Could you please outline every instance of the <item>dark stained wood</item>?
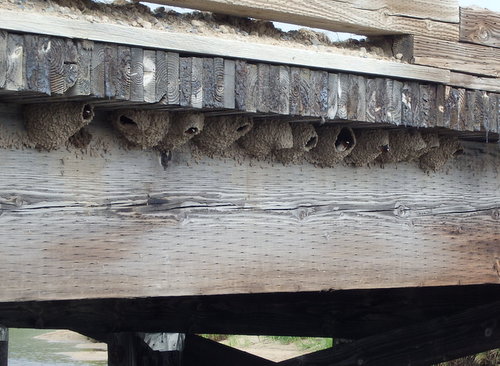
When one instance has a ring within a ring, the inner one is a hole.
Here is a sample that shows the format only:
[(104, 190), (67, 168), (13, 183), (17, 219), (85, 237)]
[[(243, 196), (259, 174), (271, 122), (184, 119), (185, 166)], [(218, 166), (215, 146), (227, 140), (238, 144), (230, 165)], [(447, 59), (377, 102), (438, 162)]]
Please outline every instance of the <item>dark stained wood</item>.
[(446, 127), (445, 124), (445, 109), (447, 90), (447, 86), (443, 85), (437, 85), (436, 90), (436, 127)]
[(168, 78), (167, 83), (167, 98), (168, 104), (176, 105), (180, 104), (180, 58), (179, 53), (167, 52), (167, 74)]
[[(280, 104), (282, 99), (281, 96), (280, 73), (280, 66), (271, 65), (269, 71), (269, 85), (268, 89), (269, 91), (269, 95), (267, 103), (269, 107), (269, 112), (274, 113), (279, 113), (282, 108)], [(287, 102), (290, 97), (287, 98)]]
[(7, 37), (7, 70), (5, 88), (9, 90), (18, 91), (25, 90), (26, 85), (25, 59), (26, 61), (25, 52), (24, 39), (22, 35), (20, 35), (9, 33)]
[(270, 111), (269, 102), (271, 98), (270, 81), (270, 65), (261, 63), (257, 65), (258, 78), (257, 83), (258, 83), (257, 90), (257, 103), (256, 108), (257, 112), (267, 113)]
[[(215, 85), (214, 62), (214, 58), (202, 58), (202, 71), (201, 75), (202, 79), (202, 103), (203, 107), (212, 108), (215, 106)], [(195, 71), (193, 69), (193, 74)]]
[(443, 126), (449, 128), (458, 128), (459, 122), (459, 113), (461, 101), (465, 92), (465, 89), (459, 89), (445, 86), (444, 95), (444, 105)]
[(300, 69), (299, 100), (299, 114), (305, 116), (311, 116), (312, 108), (312, 103), (311, 98), (312, 94), (311, 87), (311, 75), (312, 71), (310, 69), (302, 68)]
[(500, 13), (488, 10), (489, 9), (469, 8), (460, 8), (460, 41), (474, 43), (494, 47), (500, 47)]
[(38, 92), (49, 95), (51, 93), (49, 76), (50, 70), (49, 59), (50, 41), (48, 37), (37, 36), (33, 35), (24, 35), (25, 55), (25, 60), (27, 89), (31, 91)]
[(130, 100), (136, 102), (144, 102), (144, 93), (143, 84), (144, 70), (143, 61), (144, 57), (143, 50), (140, 48), (131, 47), (131, 66), (130, 77), (131, 85)]
[(337, 118), (345, 120), (348, 118), (348, 109), (350, 90), (350, 81), (349, 74), (339, 74), (338, 89), (338, 95), (337, 99), (338, 103)]
[[(213, 108), (224, 108), (224, 98), (225, 94), (224, 90), (225, 86), (225, 67), (223, 58), (216, 57), (213, 60), (214, 85), (213, 90)], [(234, 91), (234, 85), (233, 88)]]
[[(353, 75), (349, 75), (349, 87), (346, 110), (347, 108), (347, 118), (352, 121), (362, 121), (366, 120), (366, 79), (362, 76)], [(387, 109), (387, 102), (385, 105)]]
[(299, 357), (278, 363), (284, 366), (291, 366), (350, 365), (354, 366), (361, 365), (379, 366), (392, 365), (408, 365), (425, 366), (500, 347), (500, 314), (498, 310), (500, 306), (500, 301), (472, 309), (453, 315), (435, 319), (430, 321), (366, 338), (357, 341)]
[(179, 76), (180, 82), (180, 97), (179, 101), (181, 106), (191, 106), (191, 95), (192, 85), (191, 81), (192, 69), (192, 57), (181, 57), (180, 60), (180, 78)]
[(0, 366), (8, 366), (8, 343), (9, 339), (8, 334), (8, 328), (4, 327), (0, 324)]
[(186, 342), (182, 357), (183, 361), (183, 366), (232, 366), (236, 365), (241, 366), (268, 366), (276, 364), (273, 362), (245, 352), (236, 349), (192, 334), (186, 336)]
[(83, 333), (142, 332), (182, 332), (228, 334), (258, 334), (298, 336), (315, 336), (357, 339), (424, 322), (431, 319), (456, 313), (494, 301), (500, 301), (499, 285), (459, 286), (448, 287), (337, 291), (308, 293), (309, 292), (190, 297), (161, 297), (126, 299), (109, 299), (0, 303), (0, 322), (11, 327), (21, 327), (59, 329), (73, 329)]
[(195, 108), (203, 108), (203, 96), (204, 92), (203, 87), (203, 58), (194, 57), (192, 60), (191, 85), (191, 106)]
[(92, 91), (91, 84), (92, 62), (92, 50), (94, 45), (93, 42), (87, 41), (76, 41), (76, 44), (78, 56), (78, 70), (77, 79), (73, 88), (69, 91), (69, 95), (73, 95), (84, 96), (90, 95)]
[(418, 117), (421, 116), (421, 107), (420, 86), (418, 83), (410, 82), (404, 82), (402, 90), (402, 121), (403, 125), (408, 126), (419, 126), (420, 122)]
[(386, 122), (395, 125), (400, 125), (402, 122), (402, 92), (403, 84), (401, 81), (390, 79), (385, 79), (385, 83), (387, 96), (387, 104), (384, 122)]
[(116, 87), (118, 71), (117, 59), (117, 55), (118, 49), (117, 45), (111, 45), (107, 44), (104, 49), (104, 78), (105, 98), (116, 98)]
[(0, 30), (0, 89), (4, 88), (5, 86), (7, 71), (7, 32), (3, 31)]
[(236, 109), (236, 64), (234, 60), (224, 60), (224, 70), (223, 107), (230, 109)]
[(373, 79), (368, 79), (366, 85), (366, 122), (380, 122), (386, 120), (386, 107), (388, 106), (387, 99), (387, 93), (385, 80), (380, 78)]
[(418, 113), (415, 120), (419, 122), (413, 125), (424, 128), (435, 127), (437, 118), (436, 107), (436, 85), (431, 85), (421, 84), (419, 88)]
[(156, 52), (153, 50), (143, 50), (143, 79), (144, 97), (144, 101), (148, 103), (154, 103), (157, 101), (156, 98)]
[(319, 117), (326, 117), (328, 108), (328, 73), (321, 71), (312, 71), (311, 76), (311, 115)]
[(131, 77), (132, 67), (131, 48), (124, 46), (118, 46), (117, 55), (117, 62), (116, 89), (116, 98), (118, 99), (131, 100), (131, 83), (132, 79)]
[(167, 54), (165, 51), (157, 50), (156, 53), (156, 70), (155, 91), (156, 95), (155, 99), (159, 102), (164, 104), (168, 104), (168, 77)]
[(107, 340), (108, 350), (108, 366), (138, 366), (141, 365), (137, 363), (137, 338), (135, 334), (131, 333), (114, 333), (109, 336)]
[(290, 98), (289, 109), (291, 115), (300, 115), (300, 107), (301, 85), (301, 68), (291, 67), (290, 70)]
[(235, 108), (239, 110), (246, 110), (246, 99), (247, 81), (247, 77), (248, 71), (246, 62), (241, 60), (237, 60), (235, 64)]

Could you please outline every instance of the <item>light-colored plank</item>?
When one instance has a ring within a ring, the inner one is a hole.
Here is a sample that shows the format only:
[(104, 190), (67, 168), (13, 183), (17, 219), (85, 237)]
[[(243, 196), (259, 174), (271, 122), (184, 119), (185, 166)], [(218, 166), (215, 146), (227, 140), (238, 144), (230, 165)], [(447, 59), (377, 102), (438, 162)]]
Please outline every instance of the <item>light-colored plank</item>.
[(168, 81), (167, 79), (168, 104), (174, 104), (178, 105), (180, 102), (180, 73), (180, 62), (179, 53), (167, 52), (167, 69)]
[(9, 33), (7, 37), (7, 69), (5, 87), (8, 90), (20, 91), (25, 89), (27, 85), (25, 67), (25, 49), (23, 36)]
[(130, 79), (131, 83), (130, 88), (131, 88), (130, 97), (131, 95), (130, 101), (144, 102), (144, 90), (143, 86), (144, 70), (144, 63), (143, 65), (144, 58), (143, 49), (135, 47), (131, 47), (131, 64)]
[(144, 97), (144, 101), (150, 103), (154, 103), (157, 101), (156, 96), (156, 52), (152, 50), (144, 50), (143, 55), (144, 55), (143, 62), (143, 79)]
[(172, 5), (219, 13), (272, 20), (330, 30), (370, 35), (395, 34), (422, 34), (450, 39), (458, 39), (458, 25), (448, 23), (459, 23), (459, 13), (458, 0), (441, 0), (437, 1), (425, 0), (347, 0), (314, 1), (298, 0), (236, 0), (153, 0), (157, 3)]
[[(500, 230), (498, 210), (500, 203), (499, 173), (500, 153), (497, 145), (473, 144), (441, 172), (426, 174), (411, 164), (386, 165), (384, 169), (338, 167), (324, 170), (310, 165), (288, 165), (202, 158), (193, 161), (187, 153), (175, 153), (167, 169), (163, 167), (158, 153), (120, 148), (105, 123), (88, 126), (94, 138), (86, 151), (64, 149), (48, 153), (31, 150), (2, 149), (0, 184), (2, 214), (0, 218), (2, 280), (0, 284), (0, 301), (43, 300), (79, 298), (136, 297), (310, 291), (337, 289), (432, 286), (500, 282), (495, 266), (500, 254)], [(14, 137), (20, 131), (6, 122), (15, 122), (15, 114), (2, 113), (1, 135)]]
[(4, 88), (6, 79), (7, 69), (7, 32), (4, 31), (0, 31), (0, 89)]
[(449, 85), (465, 88), (476, 89), (493, 92), (500, 92), (500, 78), (486, 77), (480, 77), (463, 73), (455, 72), (451, 72)]
[(285, 47), (193, 35), (108, 24), (94, 23), (78, 20), (73, 20), (38, 14), (30, 14), (27, 18), (23, 12), (3, 11), (0, 14), (0, 28), (15, 31), (38, 33), (64, 37), (86, 39), (132, 45), (148, 48), (165, 49), (173, 51), (254, 60), (265, 62), (317, 68), (328, 70), (342, 70), (346, 72), (380, 75), (405, 79), (417, 79), (442, 83), (447, 83), (449, 79), (449, 71), (435, 68), (353, 56)]
[(451, 70), (488, 76), (500, 77), (500, 49), (496, 48), (472, 44), (439, 40), (427, 37), (413, 36), (413, 52), (412, 57), (415, 64), (437, 67)]
[(460, 41), (469, 42), (494, 47), (500, 48), (500, 13), (488, 10), (489, 9), (471, 8), (460, 8)]
[(223, 104), (224, 108), (235, 109), (235, 77), (236, 73), (235, 72), (236, 68), (234, 60), (224, 60), (224, 87)]

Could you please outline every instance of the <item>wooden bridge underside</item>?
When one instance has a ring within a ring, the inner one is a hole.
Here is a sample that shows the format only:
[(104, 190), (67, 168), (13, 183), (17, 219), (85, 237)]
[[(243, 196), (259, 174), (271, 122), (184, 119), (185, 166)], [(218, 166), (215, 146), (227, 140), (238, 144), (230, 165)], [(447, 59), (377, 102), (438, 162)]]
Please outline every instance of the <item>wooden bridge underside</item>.
[[(0, 324), (7, 327), (70, 328), (109, 343), (111, 365), (174, 365), (171, 352), (153, 352), (137, 342), (139, 332), (186, 332), (184, 365), (270, 365), (274, 363), (203, 341), (191, 334), (214, 333), (322, 336), (356, 340), (339, 348), (282, 363), (286, 365), (388, 365), (407, 364), (424, 365), (500, 346), (498, 309), (500, 298), (500, 150), (497, 143), (500, 131), (500, 85), (494, 75), (462, 74), (436, 67), (324, 54), (297, 51), (293, 58), (279, 47), (267, 46), (260, 56), (247, 56), (263, 47), (225, 42), (213, 46), (194, 36), (173, 37), (142, 29), (134, 39), (122, 27), (96, 24), (89, 29), (76, 21), (60, 20), (59, 29), (52, 30), (53, 19), (44, 15), (24, 20), (22, 14), (0, 11), (0, 293)], [(162, 150), (133, 148), (109, 124), (109, 112), (130, 108), (171, 112), (201, 112), (206, 116), (246, 115), (257, 121), (273, 120), (379, 129), (415, 129), (460, 137), (465, 151), (436, 172), (423, 172), (414, 162), (358, 167), (343, 165), (323, 169), (308, 163), (286, 164), (241, 157), (237, 159), (203, 156), (190, 144), (167, 155)], [(86, 147), (69, 143), (53, 151), (38, 151), (25, 143), (24, 105), (74, 101), (90, 102), (97, 114), (87, 129), (92, 138)], [(396, 355), (385, 346), (403, 350)], [(0, 366), (2, 362), (2, 340), (0, 331)]]

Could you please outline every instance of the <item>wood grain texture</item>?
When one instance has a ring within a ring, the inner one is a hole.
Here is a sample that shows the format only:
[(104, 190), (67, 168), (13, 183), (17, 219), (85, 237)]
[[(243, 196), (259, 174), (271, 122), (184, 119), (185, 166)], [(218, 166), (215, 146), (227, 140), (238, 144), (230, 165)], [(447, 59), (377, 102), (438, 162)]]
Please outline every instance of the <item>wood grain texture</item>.
[(236, 90), (236, 64), (234, 60), (224, 60), (224, 79), (223, 108), (234, 109), (236, 108), (236, 98), (235, 94)]
[(25, 49), (23, 36), (9, 33), (7, 39), (7, 68), (5, 86), (6, 90), (12, 90), (17, 91), (24, 90), (26, 87), (25, 56)]
[(473, 89), (479, 89), (492, 92), (500, 93), (500, 78), (492, 77), (482, 77), (468, 74), (464, 73), (454, 72), (450, 72), (450, 78), (449, 85), (459, 87)]
[(419, 119), (421, 107), (420, 86), (418, 83), (410, 82), (404, 82), (402, 89), (402, 121), (405, 126), (415, 126), (415, 127), (419, 125)]
[(78, 62), (77, 66), (78, 70), (77, 77), (75, 84), (71, 89), (68, 94), (71, 95), (86, 96), (91, 94), (92, 90), (91, 85), (92, 63), (92, 56), (93, 42), (89, 41), (77, 41), (76, 44), (78, 56)]
[(300, 115), (300, 98), (301, 72), (300, 68), (292, 67), (290, 70), (290, 98), (289, 107), (291, 115)]
[(258, 71), (257, 80), (257, 103), (256, 108), (257, 112), (268, 113), (270, 110), (270, 101), (271, 97), (270, 82), (270, 65), (258, 63), (257, 68), (257, 73)]
[(24, 55), (25, 59), (26, 75), (27, 89), (34, 92), (38, 92), (49, 95), (51, 93), (49, 76), (50, 70), (49, 58), (48, 54), (50, 50), (50, 41), (48, 37), (43, 37), (32, 35), (24, 35), (25, 54)]
[[(214, 66), (213, 70), (214, 76), (213, 99), (213, 108), (224, 108), (224, 97), (225, 79), (224, 81), (225, 75), (225, 71), (224, 58), (217, 57), (213, 59)], [(234, 91), (234, 85), (233, 88)]]
[(3, 89), (5, 86), (7, 71), (7, 32), (3, 31), (0, 31), (0, 89)]
[[(50, 92), (53, 94), (57, 94), (61, 95), (76, 84), (79, 76), (79, 51), (76, 44), (71, 40), (67, 40), (60, 38), (52, 37), (50, 40), (50, 46), (47, 55), (49, 66), (49, 72)], [(89, 65), (87, 52), (84, 52), (84, 58), (81, 63), (83, 68), (87, 67), (87, 69), (82, 72), (88, 71), (88, 65)]]
[(311, 76), (311, 116), (326, 117), (328, 108), (328, 73), (321, 71), (312, 71)]
[(288, 115), (290, 110), (290, 95), (291, 91), (290, 86), (290, 68), (287, 66), (280, 66), (279, 69), (279, 109), (279, 113)]
[(328, 77), (328, 106), (327, 117), (330, 119), (335, 119), (337, 115), (338, 111), (338, 105), (339, 83), (339, 79), (338, 74), (334, 74), (330, 73)]
[(150, 103), (154, 103), (157, 101), (156, 96), (156, 52), (152, 50), (143, 50), (143, 81), (144, 97), (144, 101)]
[(413, 53), (412, 58), (415, 64), (438, 67), (446, 69), (487, 76), (500, 77), (500, 49), (496, 48), (472, 44), (448, 41), (419, 36), (413, 36)]
[(131, 86), (130, 99), (131, 101), (142, 102), (144, 101), (144, 90), (143, 86), (144, 70), (143, 60), (144, 58), (143, 49), (134, 47), (131, 47), (131, 63), (130, 78)]
[(458, 25), (454, 24), (459, 22), (459, 13), (458, 2), (454, 0), (442, 0), (435, 2), (428, 0), (406, 1), (389, 0), (374, 2), (370, 0), (354, 1), (342, 1), (334, 0), (329, 2), (296, 0), (292, 1), (276, 0), (269, 1), (263, 0), (241, 0), (237, 1), (227, 0), (155, 0), (156, 3), (172, 5), (219, 13), (241, 16), (247, 16), (296, 24), (323, 29), (369, 35), (392, 34), (425, 34), (432, 37), (439, 33), (442, 38), (458, 39)]
[(239, 110), (246, 110), (246, 100), (247, 80), (248, 68), (246, 62), (241, 60), (236, 60), (235, 65), (235, 108)]
[[(281, 94), (280, 73), (280, 66), (274, 65), (270, 65), (269, 72), (269, 87), (268, 85), (269, 93), (269, 97), (267, 102), (269, 108), (269, 112), (274, 113), (279, 113), (284, 108), (280, 105), (282, 98)], [(289, 100), (289, 97), (285, 99)]]
[(104, 76), (105, 98), (115, 98), (116, 94), (116, 88), (118, 72), (118, 68), (117, 61), (118, 63), (117, 55), (118, 49), (117, 45), (107, 44), (104, 49)]
[(215, 83), (214, 62), (214, 58), (202, 58), (202, 68), (200, 76), (202, 80), (202, 103), (203, 107), (213, 108), (215, 105)]
[(494, 47), (500, 48), (500, 13), (488, 10), (489, 9), (469, 8), (460, 8), (460, 41), (474, 43)]
[(258, 96), (258, 65), (246, 63), (246, 68), (245, 94), (245, 110), (248, 112), (257, 112)]
[[(500, 279), (494, 266), (500, 255), (498, 164), (500, 157), (497, 145), (472, 145), (441, 172), (425, 174), (416, 166), (407, 164), (387, 165), (385, 169), (353, 168), (318, 169), (311, 165), (282, 166), (265, 163), (202, 158), (197, 164), (185, 153), (176, 153), (166, 171), (157, 152), (120, 149), (104, 123), (88, 126), (94, 138), (86, 151), (66, 149), (49, 153), (26, 150), (2, 150), (0, 185), (1, 201), (0, 231), (4, 245), (0, 246), (2, 276), (0, 301), (83, 298), (198, 295), (259, 292), (315, 291), (327, 289), (380, 288), (487, 283), (499, 283)], [(15, 120), (2, 122), (5, 140), (19, 132), (20, 127), (6, 124)], [(28, 168), (18, 169), (20, 162)]]
[(191, 82), (191, 94), (190, 103), (192, 107), (197, 108), (203, 108), (203, 96), (204, 92), (203, 87), (203, 58), (192, 57)]
[(180, 90), (179, 101), (181, 106), (191, 106), (191, 96), (192, 84), (191, 80), (192, 70), (192, 63), (193, 59), (190, 57), (180, 57), (180, 74), (179, 78), (180, 82)]
[(168, 77), (167, 84), (167, 96), (168, 104), (176, 105), (180, 104), (180, 58), (179, 53), (167, 52), (167, 73)]
[(155, 96), (156, 101), (161, 102), (165, 104), (166, 101), (168, 104), (168, 96), (167, 98), (168, 90), (168, 76), (167, 55), (165, 51), (158, 50), (156, 53), (156, 71), (155, 88), (156, 98)]
[[(100, 23), (91, 23), (79, 20), (73, 20), (39, 14), (31, 14), (28, 18), (23, 12), (3, 11), (0, 15), (0, 29), (56, 36), (122, 44), (147, 48), (202, 55), (205, 57), (210, 55), (215, 56), (253, 60), (260, 62), (282, 64), (293, 66), (301, 66), (322, 69), (376, 75), (406, 79), (415, 79), (441, 83), (447, 83), (450, 79), (450, 71), (436, 68), (353, 56), (326, 52), (319, 52), (301, 49), (255, 43), (173, 32), (146, 29)], [(58, 28), (52, 25), (58, 23)]]
[(91, 69), (91, 93), (93, 96), (101, 98), (105, 96), (105, 67), (104, 63), (105, 55), (105, 45), (102, 43), (94, 43), (92, 50)]
[(118, 46), (117, 55), (117, 62), (116, 89), (116, 98), (118, 99), (131, 100), (131, 82), (132, 62), (132, 58), (131, 51), (130, 47), (122, 46)]
[(418, 122), (417, 127), (429, 128), (430, 127), (435, 127), (437, 118), (436, 111), (437, 111), (436, 100), (436, 95), (437, 91), (435, 85), (421, 84), (419, 87), (418, 116), (417, 114), (416, 118)]

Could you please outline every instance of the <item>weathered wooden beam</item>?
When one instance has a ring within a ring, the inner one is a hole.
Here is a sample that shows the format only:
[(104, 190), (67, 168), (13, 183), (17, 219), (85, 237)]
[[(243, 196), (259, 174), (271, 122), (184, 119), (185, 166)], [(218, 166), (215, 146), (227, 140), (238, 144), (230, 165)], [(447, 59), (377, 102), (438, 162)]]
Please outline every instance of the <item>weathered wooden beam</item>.
[(284, 366), (308, 366), (344, 365), (348, 366), (367, 365), (373, 366), (398, 365), (408, 365), (425, 366), (500, 347), (500, 324), (499, 301), (483, 306), (477, 307), (455, 315), (447, 316), (423, 323), (377, 335), (346, 344), (281, 362), (277, 364)]
[[(340, 166), (333, 169), (319, 169), (309, 164), (288, 166), (258, 162), (200, 158), (195, 168), (185, 169), (193, 162), (188, 151), (177, 154), (166, 171), (157, 152), (123, 149), (105, 122), (96, 120), (88, 128), (93, 138), (82, 161), (80, 149), (59, 150), (50, 153), (31, 150), (3, 150), (0, 183), (2, 210), (0, 225), (3, 240), (11, 244), (0, 247), (3, 272), (0, 301), (136, 296), (219, 294), (242, 292), (312, 291), (328, 289), (496, 283), (499, 275), (493, 268), (493, 258), (500, 251), (498, 216), (494, 213), (500, 204), (496, 169), (500, 159), (499, 151), (480, 145), (451, 161), (446, 169), (428, 176), (411, 164), (387, 165), (384, 170)], [(15, 147), (24, 129), (19, 115), (11, 111), (8, 119), (2, 121), (2, 145)], [(40, 276), (29, 263), (39, 260), (45, 271)], [(68, 281), (50, 281), (70, 271)], [(31, 174), (24, 176), (17, 166), (22, 163)], [(49, 281), (52, 291), (40, 291)], [(93, 173), (82, 177), (82, 169)], [(469, 241), (472, 231), (478, 240)], [(106, 282), (98, 280), (103, 276), (109, 276)], [(298, 257), (302, 266), (296, 267)]]
[(0, 325), (0, 366), (8, 366), (8, 343), (9, 339), (8, 334), (8, 328), (4, 327), (5, 326)]
[(369, 0), (355, 1), (340, 1), (334, 0), (327, 3), (312, 3), (302, 0), (297, 0), (284, 2), (279, 0), (268, 1), (262, 0), (243, 0), (239, 1), (221, 0), (155, 0), (156, 3), (172, 5), (225, 14), (279, 21), (335, 31), (347, 32), (370, 35), (393, 34), (423, 34), (429, 36), (458, 40), (459, 9), (457, 0), (441, 0), (437, 2), (426, 0), (421, 0), (414, 2), (407, 0), (403, 1), (387, 0), (375, 3)]
[(482, 45), (500, 48), (500, 13), (480, 8), (460, 8), (460, 41), (474, 43)]
[(406, 42), (398, 42), (395, 52), (403, 53), (405, 58), (415, 64), (436, 67), (456, 71), (498, 78), (500, 75), (500, 49), (486, 46), (468, 43), (456, 42), (415, 35), (406, 37)]
[(243, 351), (194, 335), (187, 335), (186, 342), (182, 357), (182, 366), (231, 366), (235, 365), (242, 366), (268, 366), (275, 365), (275, 362), (270, 361)]
[[(449, 80), (449, 71), (426, 66), (412, 65), (396, 62), (325, 52), (319, 52), (272, 45), (253, 43), (174, 32), (162, 31), (100, 23), (93, 23), (81, 20), (75, 20), (39, 14), (30, 14), (28, 18), (24, 12), (2, 11), (0, 15), (0, 29), (70, 38), (85, 39), (102, 42), (120, 44), (195, 54), (206, 56), (208, 55), (232, 58), (238, 58), (263, 62), (301, 66), (331, 70), (340, 70), (357, 73), (379, 75), (407, 79), (418, 79), (446, 84)], [(100, 50), (97, 66), (102, 63), (103, 54)], [(53, 24), (59, 25), (54, 28)]]

